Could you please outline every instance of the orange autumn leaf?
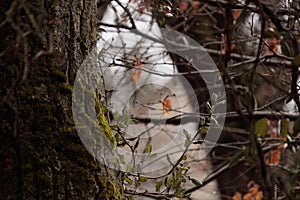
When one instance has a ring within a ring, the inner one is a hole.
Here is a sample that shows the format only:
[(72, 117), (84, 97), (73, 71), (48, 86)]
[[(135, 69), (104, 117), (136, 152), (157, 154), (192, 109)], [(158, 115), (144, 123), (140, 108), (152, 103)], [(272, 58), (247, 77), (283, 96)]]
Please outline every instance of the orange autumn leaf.
[(132, 78), (135, 84), (137, 84), (139, 82), (141, 74), (142, 71), (140, 69), (136, 69), (133, 73)]
[(243, 200), (262, 200), (263, 198), (263, 194), (259, 189), (259, 185), (254, 182), (255, 181), (250, 181), (248, 185), (248, 187), (251, 187), (248, 189), (248, 193), (247, 193), (243, 196)]
[(248, 192), (242, 196), (242, 194), (238, 192), (236, 192), (232, 198), (232, 200), (263, 200), (263, 193), (264, 192), (260, 191), (260, 186), (253, 181), (250, 181), (248, 184)]
[(200, 2), (198, 1), (194, 1), (193, 4), (193, 8), (191, 12), (192, 15), (196, 14), (200, 6)]
[(263, 193), (264, 192), (260, 191), (256, 194), (255, 199), (256, 200), (262, 200), (263, 198)]
[[(272, 165), (275, 166), (273, 165), (278, 165), (280, 162), (281, 158), (281, 154), (282, 150), (286, 149), (287, 148), (287, 144), (285, 142), (284, 144), (276, 147), (276, 149), (272, 149), (271, 151), (266, 154), (265, 159), (266, 164)], [(270, 137), (273, 138), (278, 138), (280, 137), (277, 133), (271, 132)]]
[(271, 150), (266, 156), (265, 162), (267, 163), (265, 164), (274, 165), (278, 165), (280, 161), (281, 151), (280, 151), (276, 149), (275, 150)]
[(259, 185), (255, 184), (254, 186), (249, 189), (249, 193), (253, 196), (254, 196), (258, 193), (259, 189)]
[(189, 2), (183, 1), (181, 3), (180, 1), (179, 8), (181, 11), (187, 11), (189, 6), (188, 3)]
[(243, 196), (243, 200), (263, 200), (263, 193), (260, 191), (258, 192), (254, 195), (252, 195), (249, 193), (248, 193)]
[(152, 0), (142, 0), (144, 1), (136, 0), (129, 0), (129, 3), (132, 3), (137, 5), (138, 7), (138, 9), (137, 9), (140, 14), (142, 14), (146, 12), (149, 8), (151, 6)]
[(279, 146), (275, 149), (272, 150), (266, 154), (266, 156), (265, 160), (266, 164), (272, 165), (275, 166), (273, 165), (278, 165), (280, 162), (281, 158), (281, 154), (283, 150), (287, 148), (287, 144), (286, 143), (284, 144)]
[(241, 193), (237, 192), (235, 192), (235, 194), (232, 198), (232, 200), (242, 200), (241, 197)]
[(232, 12), (233, 20), (237, 20), (240, 16), (242, 12), (242, 10), (233, 10)]
[[(135, 84), (137, 84), (139, 82), (142, 71), (141, 69), (135, 69), (133, 73), (132, 78)], [(142, 64), (141, 60), (137, 58), (135, 61), (134, 66), (135, 67), (141, 67), (142, 65)]]
[(138, 66), (142, 66), (142, 63), (140, 59), (138, 58), (136, 58), (134, 65), (134, 67)]
[(266, 44), (267, 44), (265, 48), (266, 54), (273, 54), (273, 52), (274, 52), (278, 53), (280, 49), (279, 48), (280, 40), (275, 37), (271, 37), (273, 38), (270, 38), (266, 40)]
[(146, 12), (146, 10), (147, 12), (151, 4), (151, 0), (147, 0), (145, 1), (137, 1), (138, 3), (138, 10), (140, 14), (142, 14)]
[(164, 114), (168, 113), (171, 108), (172, 110), (172, 107), (171, 100), (166, 98), (162, 103), (162, 110), (163, 114)]
[(252, 194), (248, 193), (243, 196), (243, 200), (252, 200), (252, 196), (253, 198)]
[(192, 5), (191, 6), (192, 7), (188, 7), (191, 5), (189, 5), (188, 1), (181, 1), (179, 4), (179, 10), (183, 12), (189, 11), (190, 9), (190, 14), (194, 15), (195, 14), (196, 14), (200, 6), (200, 2), (198, 1), (193, 1)]

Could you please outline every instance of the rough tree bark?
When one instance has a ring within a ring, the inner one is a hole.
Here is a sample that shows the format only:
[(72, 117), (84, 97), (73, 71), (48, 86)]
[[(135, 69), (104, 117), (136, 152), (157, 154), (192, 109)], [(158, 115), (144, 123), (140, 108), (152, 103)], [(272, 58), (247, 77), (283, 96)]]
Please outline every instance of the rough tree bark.
[(73, 124), (71, 106), (72, 87), (78, 68), (85, 57), (94, 46), (96, 41), (96, 2), (91, 0), (73, 0), (69, 1), (57, 0), (31, 1), (16, 0), (1, 2), (0, 7), (0, 78), (0, 187), (1, 199), (121, 199), (120, 178), (114, 172), (105, 170), (86, 150), (78, 137)]

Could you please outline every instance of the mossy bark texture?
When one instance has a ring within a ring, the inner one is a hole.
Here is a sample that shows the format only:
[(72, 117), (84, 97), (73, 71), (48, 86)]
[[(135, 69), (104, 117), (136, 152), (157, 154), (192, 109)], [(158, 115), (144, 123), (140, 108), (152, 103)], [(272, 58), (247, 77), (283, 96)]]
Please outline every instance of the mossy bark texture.
[(71, 105), (72, 86), (79, 66), (91, 49), (95, 46), (96, 38), (96, 1), (80, 0), (35, 0), (29, 1), (19, 0), (1, 2), (0, 9), (0, 127), (0, 199), (121, 199), (119, 178), (114, 172), (106, 170), (86, 151), (79, 138), (73, 125)]

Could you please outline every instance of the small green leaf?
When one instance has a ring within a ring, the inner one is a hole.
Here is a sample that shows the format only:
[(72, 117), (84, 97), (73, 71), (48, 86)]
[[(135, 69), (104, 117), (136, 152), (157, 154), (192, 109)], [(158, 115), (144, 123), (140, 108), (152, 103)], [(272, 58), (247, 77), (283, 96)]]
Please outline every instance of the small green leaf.
[(187, 160), (187, 155), (185, 153), (182, 157), (182, 160)]
[(173, 183), (174, 182), (172, 178), (168, 179), (167, 180), (166, 185), (167, 189), (170, 189), (172, 187)]
[(179, 179), (183, 177), (182, 172), (182, 170), (179, 170), (176, 175), (176, 178)]
[(296, 67), (300, 67), (300, 56), (295, 56), (293, 60), (292, 61), (292, 65)]
[(164, 17), (163, 16), (161, 25), (162, 27), (165, 26), (167, 21), (166, 22), (166, 17)]
[(206, 121), (205, 117), (201, 116), (200, 117), (199, 123), (201, 127), (202, 126), (204, 125)]
[(184, 147), (187, 148), (189, 147), (190, 143), (190, 142), (187, 138), (184, 142)]
[(190, 178), (191, 182), (196, 186), (202, 186), (203, 184), (203, 183), (199, 181), (200, 180), (194, 178)]
[(229, 162), (229, 168), (233, 167), (237, 165), (240, 159), (244, 157), (244, 151), (240, 151), (238, 152), (232, 156), (231, 160)]
[(183, 198), (184, 194), (185, 193), (181, 192), (177, 194), (174, 196), (178, 198)]
[(126, 172), (131, 172), (132, 170), (132, 166), (128, 165), (126, 169)]
[(300, 132), (300, 115), (299, 115), (296, 120), (293, 126), (293, 130), (295, 134), (296, 133)]
[(132, 185), (132, 181), (133, 182), (129, 177), (125, 177), (125, 179), (124, 179), (128, 184)]
[(191, 141), (191, 137), (189, 133), (185, 130), (183, 130), (183, 134), (184, 134), (186, 138), (184, 142), (184, 147), (186, 148), (190, 145)]
[(284, 118), (281, 122), (281, 129), (280, 134), (282, 139), (286, 139), (286, 138), (288, 134), (289, 123), (289, 119), (287, 117), (285, 120)]
[(190, 135), (184, 128), (183, 133), (185, 135), (186, 139), (188, 139), (190, 142)]
[(143, 176), (139, 176), (139, 180), (142, 182), (146, 182), (148, 179), (148, 178)]
[(146, 153), (148, 153), (150, 155), (152, 151), (152, 145), (150, 144), (148, 145), (147, 145), (146, 149)]
[(199, 129), (199, 133), (203, 135), (207, 134), (208, 132), (208, 127), (202, 127)]
[(160, 192), (160, 189), (162, 185), (162, 181), (158, 181), (160, 182), (157, 182), (155, 188), (156, 186), (156, 192)]
[(268, 130), (268, 122), (267, 118), (263, 118), (259, 120), (255, 123), (255, 132), (258, 136), (263, 137), (264, 137)]

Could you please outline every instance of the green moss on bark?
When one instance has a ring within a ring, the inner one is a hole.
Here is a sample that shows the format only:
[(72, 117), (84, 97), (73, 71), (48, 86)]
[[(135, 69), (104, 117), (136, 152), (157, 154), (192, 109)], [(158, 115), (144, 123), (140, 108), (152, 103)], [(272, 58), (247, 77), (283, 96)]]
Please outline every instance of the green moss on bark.
[[(0, 65), (1, 69), (0, 90), (0, 184), (1, 198), (6, 199), (100, 199), (104, 196), (109, 199), (114, 199), (121, 196), (121, 189), (119, 181), (114, 172), (106, 173), (102, 166), (87, 151), (80, 140), (75, 130), (72, 118), (71, 104), (72, 82), (83, 59), (95, 43), (96, 34), (93, 22), (96, 14), (94, 2), (90, 1), (35, 1), (5, 1), (0, 6), (0, 18), (4, 25), (0, 27)], [(75, 37), (80, 36), (84, 45), (74, 39), (68, 37), (69, 33), (74, 33)], [(108, 180), (102, 183), (97, 180), (100, 175)]]

